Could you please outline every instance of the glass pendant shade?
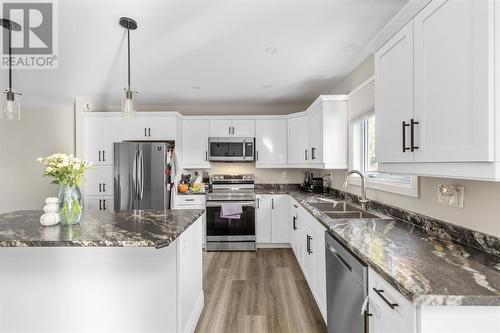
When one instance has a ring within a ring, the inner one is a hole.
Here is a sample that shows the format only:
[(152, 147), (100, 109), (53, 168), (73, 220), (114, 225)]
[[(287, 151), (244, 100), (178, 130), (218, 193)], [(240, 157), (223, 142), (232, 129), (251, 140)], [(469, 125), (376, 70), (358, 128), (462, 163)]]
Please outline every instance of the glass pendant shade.
[(20, 119), (20, 105), (19, 96), (14, 96), (14, 93), (8, 91), (2, 103), (2, 108), (1, 113), (4, 119), (8, 120), (9, 121), (19, 121)]
[(125, 117), (135, 117), (136, 115), (136, 94), (129, 90), (126, 90), (126, 92), (122, 99), (121, 108), (122, 115)]

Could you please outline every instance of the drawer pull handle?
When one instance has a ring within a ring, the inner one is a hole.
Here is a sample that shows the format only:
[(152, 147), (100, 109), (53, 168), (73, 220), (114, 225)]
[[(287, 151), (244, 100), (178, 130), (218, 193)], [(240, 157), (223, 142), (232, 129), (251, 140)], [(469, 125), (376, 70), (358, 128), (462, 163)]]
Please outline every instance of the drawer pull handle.
[(382, 293), (385, 291), (381, 289), (372, 288), (378, 296), (392, 309), (393, 309), (399, 305), (396, 303), (392, 303), (386, 298), (385, 297)]
[(185, 199), (185, 201), (190, 201), (191, 202), (196, 200), (194, 199)]

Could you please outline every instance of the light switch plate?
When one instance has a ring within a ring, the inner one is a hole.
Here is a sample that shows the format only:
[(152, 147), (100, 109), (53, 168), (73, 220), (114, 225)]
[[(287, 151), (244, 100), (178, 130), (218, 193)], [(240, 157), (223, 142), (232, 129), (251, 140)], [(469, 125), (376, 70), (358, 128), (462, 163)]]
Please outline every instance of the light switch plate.
[(287, 171), (282, 171), (281, 175), (283, 179), (284, 178), (287, 178), (288, 174), (287, 175)]
[(462, 208), (464, 207), (464, 187), (462, 186), (446, 184), (440, 184), (438, 188), (438, 203), (455, 207)]

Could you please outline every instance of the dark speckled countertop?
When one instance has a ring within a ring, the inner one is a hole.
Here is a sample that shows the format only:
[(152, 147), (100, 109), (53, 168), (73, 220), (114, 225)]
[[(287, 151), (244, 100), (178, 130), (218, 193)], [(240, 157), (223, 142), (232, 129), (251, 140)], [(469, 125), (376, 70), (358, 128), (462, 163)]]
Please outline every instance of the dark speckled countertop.
[(421, 305), (467, 305), (500, 306), (500, 257), (482, 251), (471, 246), (437, 237), (412, 224), (392, 219), (350, 219), (336, 220), (332, 219), (310, 204), (325, 199), (336, 199), (330, 195), (322, 195), (303, 192), (291, 187), (257, 188), (257, 194), (289, 194), (320, 222), (338, 239), (348, 248), (377, 272), (414, 304)]
[(41, 226), (39, 221), (42, 211), (17, 211), (0, 215), (0, 247), (138, 247), (152, 247), (161, 248), (167, 246), (176, 239), (203, 214), (204, 210), (174, 210), (162, 211), (148, 210), (142, 211), (133, 211), (84, 213), (80, 224), (71, 226), (63, 226), (59, 225), (48, 227)]

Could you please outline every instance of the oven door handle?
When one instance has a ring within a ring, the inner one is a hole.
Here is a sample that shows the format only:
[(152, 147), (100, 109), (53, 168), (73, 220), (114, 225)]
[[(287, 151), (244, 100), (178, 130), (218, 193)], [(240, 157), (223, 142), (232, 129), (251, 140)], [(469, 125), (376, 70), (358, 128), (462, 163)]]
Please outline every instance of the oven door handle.
[(230, 201), (207, 201), (206, 203), (206, 207), (220, 207), (223, 205), (221, 204), (230, 203), (238, 203), (245, 207), (255, 207), (255, 203), (254, 201), (248, 202)]

